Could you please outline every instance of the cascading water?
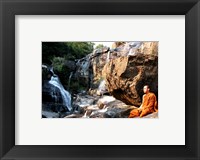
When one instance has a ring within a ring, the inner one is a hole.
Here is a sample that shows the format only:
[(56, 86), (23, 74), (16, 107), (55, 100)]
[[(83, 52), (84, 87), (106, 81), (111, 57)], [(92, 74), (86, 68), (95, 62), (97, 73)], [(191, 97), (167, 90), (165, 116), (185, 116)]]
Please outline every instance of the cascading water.
[(70, 87), (71, 78), (73, 74), (73, 72), (71, 72), (68, 80), (68, 89), (69, 91)]
[(108, 51), (106, 60), (107, 64), (110, 60), (110, 51)]
[(106, 91), (106, 81), (104, 80), (102, 80), (99, 85), (98, 90), (98, 91), (100, 94), (104, 94)]
[(71, 94), (67, 91), (65, 90), (58, 77), (56, 76), (52, 76), (50, 81), (48, 82), (59, 89), (62, 96), (63, 101), (63, 105), (65, 105), (68, 109), (70, 111), (72, 110), (71, 101)]
[(137, 49), (141, 47), (142, 43), (143, 42), (131, 42), (129, 45), (130, 47), (128, 55), (134, 55), (135, 54)]
[(55, 76), (56, 76), (53, 70), (53, 67), (49, 67), (51, 68), (49, 69), (51, 73)]

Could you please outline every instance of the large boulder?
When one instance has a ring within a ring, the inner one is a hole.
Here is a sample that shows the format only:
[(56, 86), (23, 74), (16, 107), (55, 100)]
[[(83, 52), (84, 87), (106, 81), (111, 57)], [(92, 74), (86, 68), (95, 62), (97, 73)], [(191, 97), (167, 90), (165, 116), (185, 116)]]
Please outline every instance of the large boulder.
[(50, 81), (45, 81), (42, 87), (42, 103), (51, 103), (62, 104), (63, 102), (62, 96), (60, 91), (58, 87), (55, 86), (50, 83), (48, 82)]
[(52, 71), (51, 71), (49, 66), (47, 65), (42, 64), (42, 84), (46, 83), (45, 82), (50, 80), (52, 75), (53, 75)]
[(158, 56), (155, 54), (145, 54), (139, 53), (141, 54), (137, 54), (129, 56), (125, 56), (110, 60), (110, 62), (105, 65), (102, 72), (104, 77), (105, 78), (108, 91), (116, 98), (122, 101), (127, 104), (136, 105), (134, 106), (139, 106), (141, 103), (143, 92), (143, 86), (147, 83), (150, 87), (152, 92), (154, 92), (157, 96), (158, 90)]
[(111, 102), (107, 105), (108, 107), (107, 111), (104, 114), (104, 118), (128, 118), (129, 115), (131, 110), (138, 108), (136, 107), (131, 105), (127, 105), (122, 102), (118, 100), (114, 100), (116, 101)]

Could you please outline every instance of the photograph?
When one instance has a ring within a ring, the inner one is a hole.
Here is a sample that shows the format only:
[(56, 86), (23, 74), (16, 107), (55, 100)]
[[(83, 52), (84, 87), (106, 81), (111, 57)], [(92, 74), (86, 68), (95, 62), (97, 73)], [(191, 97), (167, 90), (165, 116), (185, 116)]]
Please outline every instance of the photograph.
[(158, 118), (158, 69), (158, 63), (159, 41), (99, 41), (81, 42), (77, 41), (55, 42), (49, 42), (45, 41), (41, 42), (42, 48), (42, 60), (41, 69), (42, 75), (41, 84), (42, 96), (41, 113), (42, 118)]

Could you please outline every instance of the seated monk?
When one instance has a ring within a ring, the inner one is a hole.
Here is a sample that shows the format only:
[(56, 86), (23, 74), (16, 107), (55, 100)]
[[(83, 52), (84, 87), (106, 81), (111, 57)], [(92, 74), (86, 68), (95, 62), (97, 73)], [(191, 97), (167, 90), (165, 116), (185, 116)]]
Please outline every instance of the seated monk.
[(150, 89), (148, 85), (145, 85), (143, 89), (143, 91), (145, 94), (143, 95), (142, 102), (141, 106), (137, 109), (133, 109), (130, 113), (129, 118), (131, 118), (138, 117), (138, 116), (142, 117), (148, 114), (155, 112), (159, 111), (158, 110), (156, 97), (154, 93), (150, 92)]

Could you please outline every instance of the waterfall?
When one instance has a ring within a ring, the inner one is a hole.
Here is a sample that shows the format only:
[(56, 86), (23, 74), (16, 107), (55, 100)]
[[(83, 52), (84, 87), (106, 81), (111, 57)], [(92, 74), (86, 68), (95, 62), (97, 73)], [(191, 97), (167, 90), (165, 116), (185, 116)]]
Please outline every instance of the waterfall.
[(62, 96), (63, 101), (63, 105), (67, 106), (68, 110), (70, 111), (72, 110), (71, 101), (71, 94), (67, 91), (65, 90), (58, 77), (56, 76), (52, 76), (50, 81), (48, 82), (59, 89)]
[(106, 62), (108, 63), (110, 60), (110, 51), (108, 51), (107, 56)]
[(106, 81), (104, 80), (102, 80), (99, 85), (98, 90), (98, 91), (101, 95), (105, 93), (106, 91)]
[(139, 49), (143, 43), (141, 42), (132, 42), (129, 44), (130, 48), (128, 55), (134, 55), (136, 53), (137, 49)]
[(42, 68), (44, 68), (48, 69), (48, 67), (46, 65), (42, 64)]
[(54, 76), (56, 76), (53, 70), (53, 67), (50, 67), (49, 70), (53, 75)]
[(69, 91), (70, 87), (71, 78), (73, 74), (73, 72), (71, 72), (68, 80), (68, 89)]
[(98, 86), (98, 90), (105, 90), (105, 80), (102, 80), (100, 83), (99, 88)]
[(82, 117), (83, 118), (89, 118), (87, 115), (87, 111), (88, 113), (87, 109), (85, 113)]

